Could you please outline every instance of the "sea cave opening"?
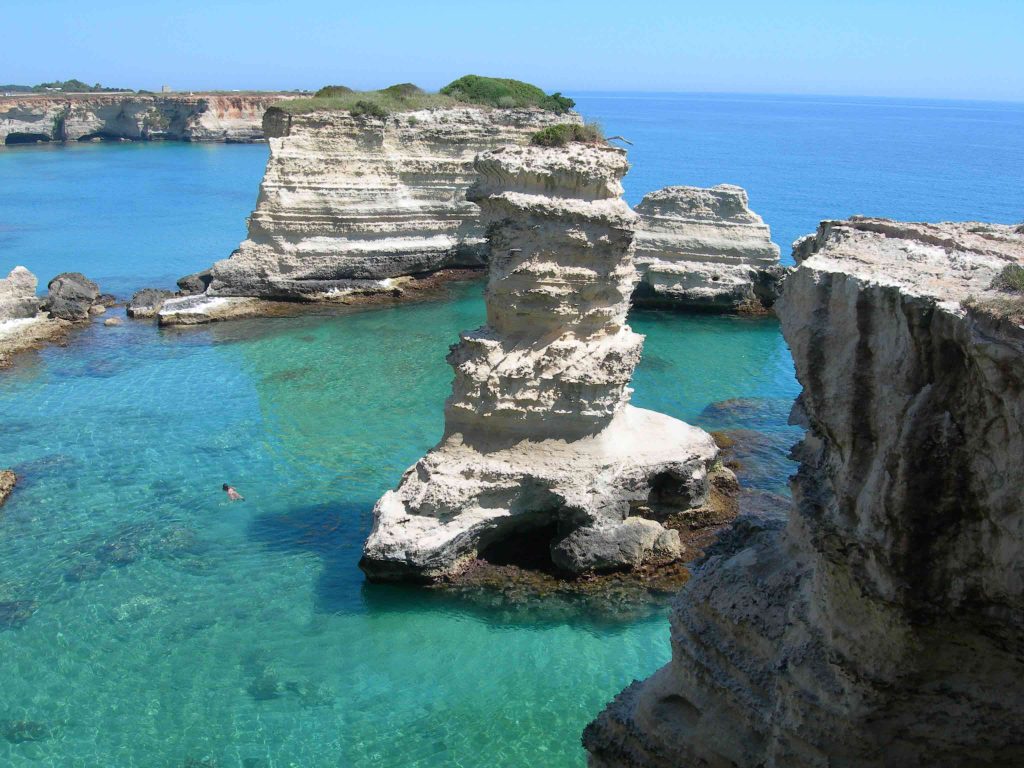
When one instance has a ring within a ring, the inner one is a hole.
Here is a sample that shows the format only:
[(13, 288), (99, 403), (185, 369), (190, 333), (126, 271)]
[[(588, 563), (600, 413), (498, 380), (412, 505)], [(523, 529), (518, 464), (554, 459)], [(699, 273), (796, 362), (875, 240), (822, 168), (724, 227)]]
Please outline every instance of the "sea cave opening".
[(41, 133), (13, 132), (6, 136), (4, 143), (7, 145), (31, 144), (42, 143), (48, 143), (52, 140), (49, 135)]
[(518, 528), (510, 531), (481, 550), (479, 558), (494, 566), (514, 566), (522, 569), (550, 573), (558, 570), (551, 557), (551, 543), (558, 537), (558, 523), (554, 519), (551, 522)]

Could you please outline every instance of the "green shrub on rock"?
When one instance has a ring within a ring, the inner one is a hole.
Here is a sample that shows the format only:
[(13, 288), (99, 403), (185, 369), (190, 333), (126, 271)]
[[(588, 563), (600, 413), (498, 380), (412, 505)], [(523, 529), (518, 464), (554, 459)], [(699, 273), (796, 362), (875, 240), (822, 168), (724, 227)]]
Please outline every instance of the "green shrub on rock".
[(342, 96), (354, 93), (353, 89), (347, 87), (342, 85), (329, 85), (323, 87), (316, 91), (315, 96), (317, 98), (326, 98)]
[(532, 134), (530, 144), (547, 147), (566, 147), (570, 142), (597, 143), (604, 141), (603, 131), (597, 123), (590, 123), (583, 125), (562, 123), (546, 127)]
[(466, 75), (441, 88), (439, 92), (462, 102), (481, 104), (502, 108), (527, 107), (538, 107), (554, 112), (563, 113), (569, 111), (576, 104), (573, 100), (558, 93), (548, 95), (536, 86), (515, 79), (485, 77), (476, 75)]

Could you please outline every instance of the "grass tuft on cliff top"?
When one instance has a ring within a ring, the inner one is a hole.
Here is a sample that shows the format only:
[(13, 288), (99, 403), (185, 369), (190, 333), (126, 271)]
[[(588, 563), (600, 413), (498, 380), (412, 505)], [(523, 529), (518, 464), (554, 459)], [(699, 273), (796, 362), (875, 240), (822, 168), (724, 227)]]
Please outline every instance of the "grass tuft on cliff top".
[(572, 124), (559, 124), (548, 126), (536, 132), (531, 135), (531, 144), (546, 147), (564, 147), (572, 142), (591, 143), (589, 144), (603, 143), (605, 139), (601, 126), (596, 123), (588, 123), (584, 125)]
[(535, 107), (558, 113), (568, 112), (574, 105), (573, 100), (556, 93), (549, 95), (535, 86), (516, 80), (467, 75), (454, 81), (436, 93), (428, 92), (411, 83), (400, 83), (375, 91), (356, 91), (340, 85), (324, 86), (311, 98), (289, 100), (279, 103), (276, 107), (292, 114), (299, 114), (319, 110), (347, 111), (354, 115), (368, 115), (381, 117), (400, 112), (465, 105), (498, 108), (514, 108)]

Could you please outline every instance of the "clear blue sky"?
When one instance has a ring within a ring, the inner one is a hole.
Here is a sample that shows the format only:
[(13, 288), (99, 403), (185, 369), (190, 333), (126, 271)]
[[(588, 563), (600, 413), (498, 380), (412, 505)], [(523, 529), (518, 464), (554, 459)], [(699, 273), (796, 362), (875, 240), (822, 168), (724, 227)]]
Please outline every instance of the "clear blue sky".
[(252, 0), (160, 3), (69, 0), (8, 1), (0, 12), (4, 31), (0, 55), (0, 82), (27, 84), (71, 77), (105, 84), (154, 89), (165, 83), (179, 89), (274, 89), (315, 88), (330, 82), (366, 89), (409, 80), (434, 89), (466, 72), (515, 77), (561, 91), (621, 90), (820, 94), (1024, 100), (1024, 0), (874, 0), (867, 2), (740, 0), (586, 0), (434, 1), (378, 0)]

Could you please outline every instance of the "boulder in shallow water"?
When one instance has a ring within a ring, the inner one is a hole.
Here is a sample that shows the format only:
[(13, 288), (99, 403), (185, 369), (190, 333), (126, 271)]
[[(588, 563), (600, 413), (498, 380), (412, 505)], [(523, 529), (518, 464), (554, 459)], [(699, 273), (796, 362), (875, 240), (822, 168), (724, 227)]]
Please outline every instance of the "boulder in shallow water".
[(17, 481), (17, 476), (11, 469), (0, 470), (0, 507), (4, 504), (12, 492)]
[(80, 273), (62, 273), (49, 282), (48, 288), (49, 294), (44, 308), (55, 318), (71, 321), (79, 321), (87, 319), (100, 294), (98, 285)]
[(30, 271), (21, 266), (16, 266), (9, 274), (7, 278), (0, 279), (0, 321), (15, 319), (31, 318), (35, 316), (39, 310), (41, 302), (36, 293), (37, 285), (37, 279)]
[(189, 295), (204, 293), (212, 280), (211, 271), (209, 268), (183, 277), (177, 281), (177, 285), (182, 294)]
[(167, 290), (147, 288), (135, 293), (127, 305), (126, 310), (129, 317), (138, 318), (145, 318), (154, 317), (160, 311), (167, 300), (175, 297), (175, 293)]
[(0, 724), (0, 733), (6, 741), (15, 744), (45, 740), (51, 736), (50, 728), (43, 723), (27, 720), (2, 720)]

